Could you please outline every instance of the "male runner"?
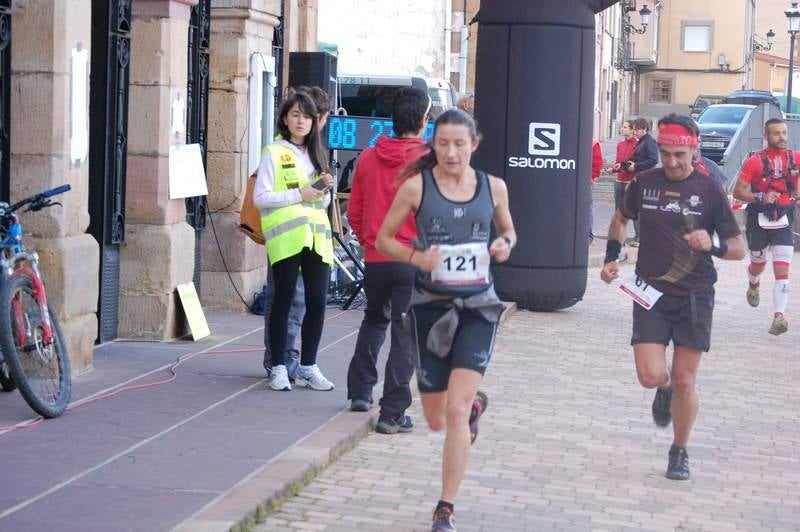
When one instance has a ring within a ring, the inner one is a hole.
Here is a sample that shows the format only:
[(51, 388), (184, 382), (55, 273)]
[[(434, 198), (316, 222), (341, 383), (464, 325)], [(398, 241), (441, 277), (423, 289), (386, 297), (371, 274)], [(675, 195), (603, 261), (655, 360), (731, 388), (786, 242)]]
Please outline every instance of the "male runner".
[(775, 281), (773, 292), (774, 315), (769, 334), (780, 335), (788, 330), (788, 323), (784, 315), (788, 301), (789, 289), (789, 270), (794, 250), (792, 232), (793, 212), (798, 192), (798, 153), (787, 149), (788, 129), (784, 120), (776, 118), (766, 121), (764, 136), (769, 147), (752, 155), (744, 164), (738, 176), (733, 195), (737, 199), (748, 203), (746, 231), (751, 260), (748, 270), (749, 286), (746, 295), (748, 303), (756, 308), (760, 301), (759, 287), (761, 274), (765, 269), (767, 258), (767, 250), (771, 251)]
[[(724, 192), (718, 183), (704, 175), (692, 164), (698, 148), (699, 130), (691, 118), (671, 113), (659, 121), (658, 146), (663, 167), (637, 173), (626, 192), (622, 208), (616, 211), (609, 230), (605, 265), (601, 272), (602, 280), (609, 283), (620, 275), (617, 260), (628, 219), (640, 219), (640, 248), (634, 278), (622, 282), (620, 288), (634, 300), (632, 343), (639, 382), (646, 388), (658, 388), (651, 408), (656, 425), (666, 427), (674, 417), (674, 439), (670, 449), (666, 477), (675, 480), (687, 480), (690, 475), (686, 447), (698, 409), (698, 399), (695, 382), (702, 352), (709, 350), (716, 274), (711, 256), (739, 261), (745, 255), (745, 244)], [(671, 373), (666, 364), (666, 346), (672, 340), (674, 347)], [(713, 232), (718, 233), (719, 243), (712, 243)]]

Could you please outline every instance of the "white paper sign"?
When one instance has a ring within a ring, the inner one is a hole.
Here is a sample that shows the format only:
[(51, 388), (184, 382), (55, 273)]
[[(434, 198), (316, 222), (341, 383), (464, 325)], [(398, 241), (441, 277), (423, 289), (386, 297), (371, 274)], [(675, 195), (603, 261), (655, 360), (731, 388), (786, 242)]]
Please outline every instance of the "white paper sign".
[(88, 129), (88, 116), (89, 112), (88, 105), (88, 68), (89, 54), (87, 49), (83, 48), (81, 42), (71, 52), (71, 83), (70, 106), (71, 115), (70, 142), (70, 158), (73, 164), (78, 164), (84, 161), (88, 153), (89, 146)]
[(205, 172), (203, 166), (201, 148), (199, 144), (190, 144), (188, 145), (178, 145), (170, 146), (169, 157), (169, 199), (177, 199), (198, 196), (204, 196), (208, 194)]

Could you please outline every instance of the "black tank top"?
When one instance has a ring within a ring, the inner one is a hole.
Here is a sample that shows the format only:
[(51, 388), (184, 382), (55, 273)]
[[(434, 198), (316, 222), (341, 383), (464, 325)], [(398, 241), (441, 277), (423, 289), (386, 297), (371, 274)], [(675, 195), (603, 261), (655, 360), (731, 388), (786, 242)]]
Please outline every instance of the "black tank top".
[(422, 198), (415, 217), (419, 240), (425, 249), (437, 244), (442, 251), (442, 260), (434, 273), (418, 271), (415, 286), (434, 294), (457, 297), (466, 297), (483, 291), (491, 286), (492, 281), (488, 266), (489, 262), (488, 249), (494, 210), (489, 179), (485, 172), (476, 169), (477, 184), (473, 198), (466, 202), (452, 201), (442, 194), (431, 171), (427, 170), (422, 173)]

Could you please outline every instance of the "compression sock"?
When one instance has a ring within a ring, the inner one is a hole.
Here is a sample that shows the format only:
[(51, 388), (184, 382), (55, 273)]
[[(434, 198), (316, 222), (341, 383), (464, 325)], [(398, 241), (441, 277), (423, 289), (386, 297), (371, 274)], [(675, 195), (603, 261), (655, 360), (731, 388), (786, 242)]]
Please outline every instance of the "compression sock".
[(775, 280), (773, 291), (775, 314), (785, 314), (786, 309), (789, 297), (789, 283), (788, 279)]

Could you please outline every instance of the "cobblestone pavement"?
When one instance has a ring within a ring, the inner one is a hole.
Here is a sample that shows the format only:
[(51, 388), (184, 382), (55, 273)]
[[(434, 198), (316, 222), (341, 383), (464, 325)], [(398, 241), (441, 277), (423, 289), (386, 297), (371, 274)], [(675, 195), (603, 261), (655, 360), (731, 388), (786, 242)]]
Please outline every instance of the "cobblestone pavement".
[[(693, 476), (690, 482), (669, 481), (663, 477), (672, 431), (655, 428), (650, 415), (652, 392), (641, 389), (636, 381), (629, 341), (631, 305), (618, 290), (600, 283), (597, 270), (590, 270), (586, 300), (569, 310), (549, 314), (518, 312), (502, 328), (484, 386), (491, 400), (456, 507), (460, 531), (574, 530), (798, 530), (800, 522), (800, 402), (796, 380), (800, 372), (800, 294), (796, 291), (787, 316), (792, 328), (780, 338), (768, 335), (772, 281), (763, 280), (762, 306), (752, 310), (745, 302), (745, 263), (721, 263), (711, 352), (704, 356), (699, 379), (701, 408), (689, 448)], [(444, 438), (427, 430), (417, 400), (410, 411), (418, 423), (414, 433), (392, 436), (372, 434), (277, 510), (258, 530), (395, 531), (428, 531), (431, 512), (439, 494), (440, 449)]]

